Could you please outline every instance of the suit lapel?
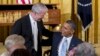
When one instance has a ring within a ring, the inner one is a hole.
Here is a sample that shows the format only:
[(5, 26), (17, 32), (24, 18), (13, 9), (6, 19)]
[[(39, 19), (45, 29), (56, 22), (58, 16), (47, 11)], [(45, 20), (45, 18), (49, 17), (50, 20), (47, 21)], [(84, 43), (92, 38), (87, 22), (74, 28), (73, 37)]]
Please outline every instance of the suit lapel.
[[(32, 30), (31, 23), (29, 17), (29, 15), (27, 15), (26, 19), (26, 23), (25, 24), (29, 35), (30, 33), (32, 35)], [(33, 37), (34, 36), (32, 36), (32, 37)]]
[(63, 36), (61, 36), (61, 33), (58, 40), (57, 51), (57, 56), (58, 54), (59, 46), (63, 38)]
[(74, 37), (72, 37), (70, 45), (68, 50), (70, 50), (75, 46), (74, 43)]
[(63, 38), (63, 37), (62, 35), (59, 39), (58, 46), (59, 48), (60, 43)]
[(38, 31), (41, 35), (42, 31), (41, 28), (42, 30), (41, 25), (41, 21), (37, 21), (37, 22)]

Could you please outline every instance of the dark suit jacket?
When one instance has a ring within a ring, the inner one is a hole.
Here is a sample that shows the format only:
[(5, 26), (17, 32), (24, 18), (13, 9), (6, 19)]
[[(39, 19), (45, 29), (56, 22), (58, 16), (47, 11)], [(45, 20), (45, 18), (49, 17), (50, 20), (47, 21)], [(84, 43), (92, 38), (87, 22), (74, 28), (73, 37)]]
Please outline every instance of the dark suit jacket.
[[(32, 48), (34, 44), (33, 44), (33, 34), (32, 34), (31, 23), (30, 23), (29, 15), (27, 15), (23, 17), (16, 21), (11, 30), (11, 34), (18, 34), (18, 35), (22, 35), (24, 37), (26, 42), (25, 42), (25, 45), (29, 51), (32, 51), (33, 48)], [(41, 56), (42, 52), (41, 52), (41, 40), (42, 38), (41, 38), (43, 34), (44, 36), (47, 36), (47, 37), (52, 37), (53, 34), (53, 32), (50, 31), (49, 30), (45, 29), (44, 25), (43, 24), (42, 20), (37, 22), (37, 26), (38, 26), (38, 51), (37, 51), (38, 54), (37, 56)], [(35, 56), (36, 56), (36, 55)]]
[[(60, 43), (60, 42), (63, 37), (61, 34), (62, 33), (57, 32), (55, 33), (54, 34), (52, 42), (52, 46), (51, 51), (52, 49), (51, 54), (51, 56), (58, 56), (58, 47)], [(71, 44), (70, 42), (69, 50), (70, 50), (74, 47), (81, 43), (82, 43), (82, 41), (76, 37), (72, 37)]]

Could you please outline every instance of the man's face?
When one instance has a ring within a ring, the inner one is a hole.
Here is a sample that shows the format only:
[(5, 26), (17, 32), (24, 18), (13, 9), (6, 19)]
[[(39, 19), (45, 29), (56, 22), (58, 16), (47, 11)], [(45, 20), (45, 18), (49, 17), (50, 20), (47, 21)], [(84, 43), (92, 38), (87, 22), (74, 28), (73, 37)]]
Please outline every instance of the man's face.
[(67, 37), (72, 35), (73, 34), (73, 30), (69, 24), (68, 23), (64, 23), (62, 26), (61, 30), (62, 36), (66, 36)]
[(42, 19), (46, 13), (46, 11), (44, 11), (40, 13), (36, 13), (35, 17), (36, 15), (36, 19), (34, 20), (38, 21), (42, 20)]

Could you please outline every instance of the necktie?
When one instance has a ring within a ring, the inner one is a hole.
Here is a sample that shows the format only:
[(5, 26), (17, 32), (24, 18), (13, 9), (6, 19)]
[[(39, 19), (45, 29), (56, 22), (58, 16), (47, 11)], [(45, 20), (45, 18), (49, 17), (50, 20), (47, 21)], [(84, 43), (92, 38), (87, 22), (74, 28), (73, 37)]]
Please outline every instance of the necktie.
[(66, 56), (67, 52), (67, 39), (63, 41), (61, 47), (61, 48), (58, 55), (61, 56)]
[(37, 52), (38, 42), (38, 31), (37, 26), (37, 22), (33, 22), (33, 26), (34, 24), (33, 29), (34, 41), (34, 48)]

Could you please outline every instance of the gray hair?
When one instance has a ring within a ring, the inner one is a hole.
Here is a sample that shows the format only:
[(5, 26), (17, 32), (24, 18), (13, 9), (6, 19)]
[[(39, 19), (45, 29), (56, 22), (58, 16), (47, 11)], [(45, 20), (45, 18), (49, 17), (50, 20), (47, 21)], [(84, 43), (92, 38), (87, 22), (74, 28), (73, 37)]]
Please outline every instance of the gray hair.
[(24, 37), (21, 36), (16, 34), (11, 34), (13, 35), (10, 35), (6, 38), (5, 43), (5, 47), (8, 49), (12, 47), (13, 45), (17, 44), (21, 45), (19, 44), (24, 45), (25, 44), (25, 40)]
[(41, 3), (38, 3), (33, 5), (31, 10), (36, 13), (41, 13), (43, 11), (48, 11), (48, 9), (45, 5)]
[(71, 28), (75, 30), (76, 28), (76, 24), (71, 20), (67, 20), (66, 23), (68, 23), (71, 27)]
[(75, 51), (75, 56), (96, 56), (95, 50), (93, 46), (92, 45), (92, 44), (84, 42), (84, 43), (79, 44), (76, 48)]

